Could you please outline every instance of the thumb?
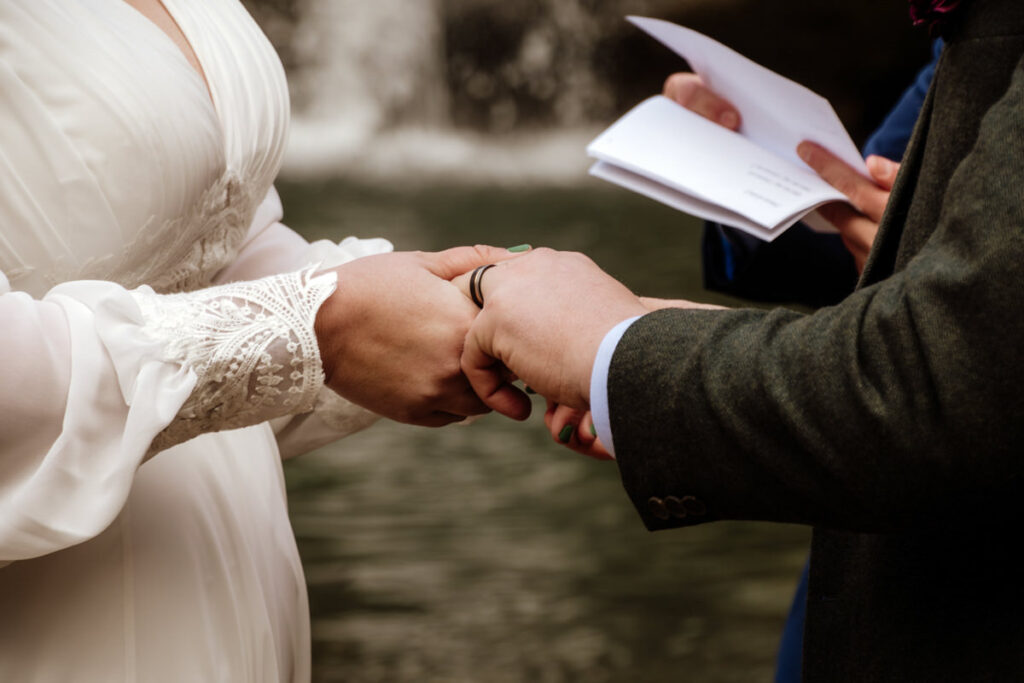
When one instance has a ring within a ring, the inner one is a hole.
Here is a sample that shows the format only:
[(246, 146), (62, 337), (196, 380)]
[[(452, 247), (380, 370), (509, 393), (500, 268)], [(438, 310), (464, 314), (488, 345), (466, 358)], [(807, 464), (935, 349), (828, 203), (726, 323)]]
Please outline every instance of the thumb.
[(435, 253), (426, 255), (428, 260), (427, 267), (434, 275), (446, 280), (451, 280), (481, 266), (514, 258), (524, 251), (528, 250), (530, 246), (515, 247), (511, 250), (484, 245), (477, 245), (472, 247), (458, 247)]
[(878, 155), (872, 155), (867, 158), (866, 163), (873, 179), (879, 186), (886, 190), (891, 190), (894, 184), (900, 168), (901, 164)]

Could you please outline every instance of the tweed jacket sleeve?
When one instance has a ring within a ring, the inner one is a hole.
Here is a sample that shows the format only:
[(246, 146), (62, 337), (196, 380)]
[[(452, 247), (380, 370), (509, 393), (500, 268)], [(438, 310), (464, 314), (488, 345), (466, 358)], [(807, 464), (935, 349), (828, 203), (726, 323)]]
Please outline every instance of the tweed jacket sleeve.
[[(934, 87), (915, 136), (929, 141), (913, 143), (860, 289), (838, 305), (807, 315), (786, 310), (658, 311), (633, 323), (616, 349), (609, 372), (608, 400), (619, 465), (626, 489), (649, 528), (658, 529), (720, 519), (753, 519), (803, 523), (854, 531), (884, 531), (964, 523), (990, 515), (1017, 516), (1024, 483), (1024, 201), (1024, 37), (988, 34), (953, 46), (945, 80)], [(998, 93), (974, 115), (967, 115), (982, 94), (970, 92), (975, 79)], [(1001, 81), (987, 85), (979, 69), (996, 70), (994, 53), (1006, 63)], [(936, 171), (931, 160), (960, 143), (964, 153)]]

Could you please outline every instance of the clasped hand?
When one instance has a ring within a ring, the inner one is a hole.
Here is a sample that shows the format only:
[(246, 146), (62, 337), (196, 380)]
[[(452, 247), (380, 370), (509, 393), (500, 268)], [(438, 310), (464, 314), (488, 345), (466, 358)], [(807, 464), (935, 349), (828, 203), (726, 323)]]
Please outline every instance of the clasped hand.
[[(582, 254), (540, 249), (503, 262), (485, 273), (480, 286), (485, 305), (470, 327), (462, 357), (462, 369), (475, 391), (488, 407), (513, 419), (526, 419), (532, 407), (528, 396), (509, 380), (516, 376), (549, 401), (545, 421), (555, 440), (591, 457), (608, 458), (592, 429), (589, 415), (591, 374), (600, 345), (608, 332), (620, 322), (665, 307), (696, 309), (718, 308), (682, 300), (645, 299), (638, 297)], [(469, 296), (469, 275), (454, 280), (465, 295)]]
[(465, 338), (478, 310), (450, 281), (482, 264), (498, 262), (511, 256), (508, 251), (490, 247), (459, 247), (438, 253), (402, 252), (365, 257), (335, 268), (338, 278), (337, 289), (319, 309), (315, 324), (327, 385), (346, 399), (390, 419), (422, 426), (441, 426), (490, 411), (476, 395), (460, 369), (460, 359)]
[[(517, 376), (549, 400), (546, 421), (555, 437), (564, 443), (567, 425), (574, 431), (567, 444), (591, 455), (603, 454), (589, 427), (590, 381), (594, 360), (605, 334), (620, 321), (664, 307), (706, 308), (690, 302), (640, 299), (583, 255), (540, 249), (519, 257), (505, 250), (482, 246), (452, 249), (441, 253), (397, 253), (363, 258), (338, 268), (339, 286), (317, 315), (316, 326), (328, 386), (353, 402), (394, 420), (435, 427), (493, 410), (520, 421), (530, 415), (531, 401), (510, 380)], [(805, 162), (850, 199), (851, 204), (829, 204), (818, 210), (837, 228), (860, 269), (864, 266), (900, 165), (880, 157), (868, 157), (869, 180), (817, 144), (804, 141), (796, 151)], [(666, 81), (665, 96), (734, 131), (742, 127), (741, 113), (692, 74), (676, 74)], [(490, 262), (499, 264), (487, 272), (483, 288), (486, 304), (481, 312), (469, 299), (469, 272)]]
[[(347, 399), (387, 418), (423, 426), (441, 426), (493, 410), (515, 419), (524, 420), (531, 411), (531, 400), (511, 382), (519, 377), (549, 400), (546, 421), (556, 437), (571, 423), (575, 436), (561, 441), (579, 451), (599, 458), (606, 455), (590, 430), (579, 425), (589, 425), (590, 379), (595, 356), (606, 333), (619, 322), (663, 307), (708, 308), (691, 302), (639, 298), (582, 254), (539, 249), (520, 256), (498, 248), (481, 246), (457, 248), (438, 253), (406, 252), (366, 257), (336, 268), (338, 286), (317, 313), (315, 327), (328, 386)], [(486, 304), (482, 311), (469, 299), (470, 272), (484, 264), (494, 264), (480, 283)]]

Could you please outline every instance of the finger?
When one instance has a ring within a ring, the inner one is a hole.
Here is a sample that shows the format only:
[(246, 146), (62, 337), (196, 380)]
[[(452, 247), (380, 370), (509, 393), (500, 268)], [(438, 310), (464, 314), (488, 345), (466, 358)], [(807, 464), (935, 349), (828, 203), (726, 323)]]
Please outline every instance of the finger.
[(497, 267), (482, 270), (474, 275), (476, 268), (469, 272), (460, 275), (451, 280), (452, 284), (456, 286), (464, 296), (471, 300), (473, 299), (471, 291), (474, 277), (476, 278), (476, 287), (481, 301), (486, 301), (486, 294), (484, 288), (484, 284), (485, 280), (492, 280), (496, 276), (500, 278), (502, 274), (498, 272), (499, 268)]
[(556, 410), (560, 404), (554, 402), (549, 399), (545, 399), (546, 405), (544, 416), (544, 421), (546, 428), (550, 431)]
[(579, 425), (583, 417), (583, 412), (564, 405), (559, 405), (553, 412), (552, 417), (548, 426), (549, 431), (556, 442), (562, 445), (577, 444), (576, 436)]
[(467, 383), (464, 391), (449, 398), (444, 404), (437, 406), (441, 411), (465, 417), (476, 415), (483, 415), (492, 411), (477, 395)]
[(738, 110), (727, 100), (718, 95), (705, 85), (703, 81), (698, 75), (691, 73), (678, 73), (669, 76), (665, 83), (663, 91), (664, 95), (686, 108), (710, 120), (731, 130), (737, 130), (741, 124), (741, 117)]
[(423, 254), (427, 258), (428, 268), (433, 274), (446, 280), (451, 280), (469, 272), (480, 266), (503, 261), (520, 255), (522, 247), (516, 247), (516, 251), (484, 245), (477, 245), (472, 247), (458, 247), (439, 252)]
[(863, 213), (875, 221), (880, 221), (889, 197), (889, 192), (884, 190), (824, 148), (812, 142), (804, 141), (798, 145), (797, 152), (801, 159), (827, 182), (849, 198), (850, 202)]
[(599, 460), (614, 460), (597, 438), (590, 411), (577, 410), (555, 404), (554, 408), (550, 408), (545, 417), (545, 421), (552, 436), (556, 442), (582, 455)]
[(862, 271), (863, 266), (870, 251), (877, 233), (878, 225), (849, 206), (842, 203), (831, 203), (818, 208), (822, 216), (836, 227), (839, 231), (844, 244), (854, 257), (858, 272)]
[(836, 202), (824, 205), (818, 209), (825, 218), (838, 228), (841, 235), (859, 248), (865, 251), (869, 250), (872, 246), (878, 225), (848, 205)]
[(614, 461), (615, 459), (604, 447), (600, 440), (595, 440), (586, 451), (585, 455), (598, 460), (609, 461)]
[(461, 366), (475, 393), (491, 409), (515, 420), (524, 420), (529, 417), (532, 407), (529, 397), (523, 392), (503, 380), (500, 369), (501, 364), (487, 353), (488, 347), (482, 345), (484, 331), (481, 325), (474, 325), (467, 337), (461, 360)]
[(436, 411), (422, 418), (408, 422), (416, 426), (432, 428), (438, 428), (463, 421), (467, 417), (443, 411)]
[(879, 186), (888, 191), (892, 189), (899, 171), (901, 164), (881, 156), (875, 155), (870, 155), (866, 160), (867, 167), (872, 177)]
[(596, 429), (593, 424), (591, 412), (587, 411), (583, 416), (579, 424), (572, 441), (567, 446), (573, 451), (594, 459), (608, 461), (614, 459), (596, 436)]
[(600, 460), (614, 460), (610, 453), (606, 450), (598, 438), (596, 428), (593, 422), (593, 417), (589, 410), (584, 416), (580, 424), (577, 435), (580, 441), (580, 452), (589, 457)]
[(593, 422), (592, 415), (588, 410), (583, 416), (579, 423), (577, 436), (582, 446), (589, 448), (597, 439), (596, 427)]

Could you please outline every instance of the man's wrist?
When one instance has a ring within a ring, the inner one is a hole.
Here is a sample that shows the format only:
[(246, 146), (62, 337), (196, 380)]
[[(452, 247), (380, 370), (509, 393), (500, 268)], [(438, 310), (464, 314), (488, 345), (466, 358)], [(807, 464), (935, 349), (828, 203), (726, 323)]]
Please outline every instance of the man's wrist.
[(635, 316), (622, 321), (606, 333), (598, 349), (591, 372), (590, 385), (590, 403), (592, 418), (599, 439), (609, 453), (614, 457), (615, 453), (611, 427), (607, 393), (607, 381), (611, 362), (617, 345), (628, 328), (642, 316)]

